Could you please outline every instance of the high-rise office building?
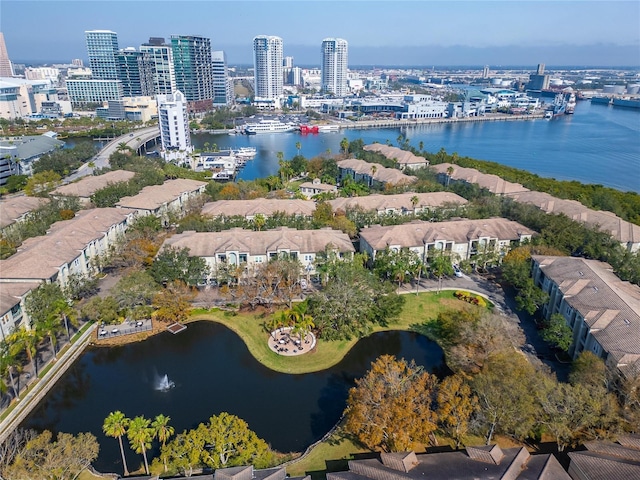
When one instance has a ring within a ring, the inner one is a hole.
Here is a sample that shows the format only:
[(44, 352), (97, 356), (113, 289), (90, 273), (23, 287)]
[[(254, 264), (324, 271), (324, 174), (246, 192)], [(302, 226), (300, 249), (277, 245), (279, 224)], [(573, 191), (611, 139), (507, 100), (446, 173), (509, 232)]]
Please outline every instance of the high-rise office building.
[(225, 51), (212, 51), (212, 68), (214, 95), (213, 102), (214, 106), (230, 106), (233, 102), (233, 85), (228, 76), (228, 72)]
[(338, 38), (328, 38), (323, 40), (321, 51), (322, 55), (321, 70), (321, 87), (323, 92), (328, 93), (332, 93), (339, 98), (349, 94), (348, 83), (348, 44), (346, 40)]
[(483, 71), (482, 78), (485, 79), (489, 78), (490, 70), (489, 66), (487, 64), (485, 67), (484, 65)]
[(212, 59), (210, 38), (195, 36), (185, 36), (173, 35), (171, 41), (176, 82), (176, 87), (185, 97), (189, 105), (189, 111), (200, 112), (211, 109), (214, 96), (212, 70)]
[(118, 63), (117, 59), (118, 51), (118, 41), (116, 33), (108, 30), (93, 30), (89, 31), (85, 31), (87, 51), (93, 79), (108, 80), (118, 80)]
[(254, 59), (254, 70), (255, 80), (254, 89), (256, 98), (265, 99), (277, 99), (283, 95), (283, 42), (281, 38), (276, 36), (259, 35), (253, 39)]
[(9, 58), (3, 34), (4, 33), (0, 32), (0, 77), (13, 77), (14, 73), (12, 64)]
[(173, 93), (176, 89), (176, 84), (172, 49), (171, 45), (165, 43), (164, 38), (156, 37), (151, 37), (147, 43), (140, 46), (140, 51), (146, 55), (150, 63), (152, 74), (152, 93), (164, 95)]
[(284, 59), (283, 66), (284, 68), (288, 68), (289, 69), (293, 68), (294, 57), (292, 56), (286, 56)]
[(151, 65), (147, 55), (143, 52), (137, 51), (132, 46), (120, 51), (117, 56), (119, 72), (119, 78), (122, 83), (124, 97), (146, 96), (153, 95), (153, 79)]
[(187, 103), (185, 96), (179, 90), (173, 94), (165, 95), (157, 95), (156, 99), (157, 103), (159, 124), (161, 136), (162, 149), (166, 152), (177, 151), (190, 152), (192, 149), (188, 122)]

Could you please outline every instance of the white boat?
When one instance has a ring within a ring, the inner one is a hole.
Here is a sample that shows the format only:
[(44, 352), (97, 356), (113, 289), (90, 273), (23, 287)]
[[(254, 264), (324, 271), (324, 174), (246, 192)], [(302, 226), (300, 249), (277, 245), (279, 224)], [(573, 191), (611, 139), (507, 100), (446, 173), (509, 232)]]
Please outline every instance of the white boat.
[(545, 114), (544, 118), (547, 119), (552, 119), (553, 117), (553, 112), (551, 111), (547, 111)]
[(565, 114), (573, 114), (575, 109), (576, 103), (576, 98), (575, 94), (571, 91), (565, 110)]
[(293, 123), (284, 123), (278, 120), (262, 120), (257, 123), (248, 123), (244, 125), (244, 132), (249, 135), (272, 133), (281, 133), (294, 131), (299, 127)]
[(334, 132), (339, 132), (340, 128), (339, 125), (319, 125), (318, 127), (318, 131), (321, 132), (329, 133)]
[(252, 159), (256, 156), (257, 151), (255, 147), (240, 147), (240, 148), (232, 150), (234, 155), (238, 158), (247, 160)]

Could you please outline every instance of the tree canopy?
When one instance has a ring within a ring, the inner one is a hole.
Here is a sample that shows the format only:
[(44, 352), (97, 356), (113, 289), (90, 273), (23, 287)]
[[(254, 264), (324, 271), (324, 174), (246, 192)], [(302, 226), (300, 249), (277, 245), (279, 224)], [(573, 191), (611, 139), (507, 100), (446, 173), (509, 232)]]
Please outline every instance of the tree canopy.
[(414, 363), (388, 355), (383, 355), (371, 364), (371, 368), (363, 378), (356, 380), (356, 386), (350, 390), (345, 413), (345, 429), (371, 450), (380, 448), (388, 452), (406, 451), (415, 449), (418, 444), (429, 444), (429, 436), (437, 427), (437, 416), (431, 409), (436, 392), (437, 379)]

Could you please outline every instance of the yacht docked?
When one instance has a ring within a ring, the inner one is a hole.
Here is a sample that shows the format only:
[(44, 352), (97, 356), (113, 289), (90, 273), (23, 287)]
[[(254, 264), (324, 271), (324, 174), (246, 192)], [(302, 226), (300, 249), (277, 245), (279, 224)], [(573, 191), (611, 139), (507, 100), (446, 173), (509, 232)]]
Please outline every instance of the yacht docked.
[(261, 120), (256, 123), (248, 123), (244, 125), (244, 133), (250, 135), (272, 133), (281, 133), (294, 131), (299, 127), (293, 123), (284, 123), (278, 120)]

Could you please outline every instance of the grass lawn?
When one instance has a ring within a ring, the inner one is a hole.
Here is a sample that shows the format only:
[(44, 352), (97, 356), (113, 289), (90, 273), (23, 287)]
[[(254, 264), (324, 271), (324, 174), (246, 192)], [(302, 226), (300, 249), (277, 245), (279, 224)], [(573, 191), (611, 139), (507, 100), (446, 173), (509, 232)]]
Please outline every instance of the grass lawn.
[[(268, 316), (254, 313), (239, 313), (235, 315), (218, 310), (205, 312), (201, 309), (193, 312), (189, 321), (206, 320), (218, 322), (226, 326), (238, 334), (243, 340), (254, 357), (260, 362), (273, 370), (285, 373), (298, 374), (320, 371), (338, 363), (349, 351), (358, 340), (328, 342), (320, 340), (313, 351), (300, 356), (290, 357), (283, 357), (270, 350), (267, 341), (268, 332), (264, 329), (263, 325)], [(413, 325), (435, 318), (440, 311), (449, 308), (462, 308), (468, 304), (457, 299), (453, 295), (453, 291), (443, 291), (438, 294), (434, 292), (425, 292), (418, 295), (412, 294), (404, 294), (405, 302), (403, 310), (397, 319), (385, 326), (378, 326), (374, 328), (374, 332), (390, 330), (410, 330)]]
[(327, 472), (343, 471), (347, 470), (347, 461), (354, 458), (354, 454), (369, 453), (369, 451), (361, 447), (339, 434), (335, 433), (332, 436), (312, 449), (308, 455), (300, 460), (293, 463), (286, 467), (287, 474), (292, 477), (310, 474), (314, 480), (324, 479)]

